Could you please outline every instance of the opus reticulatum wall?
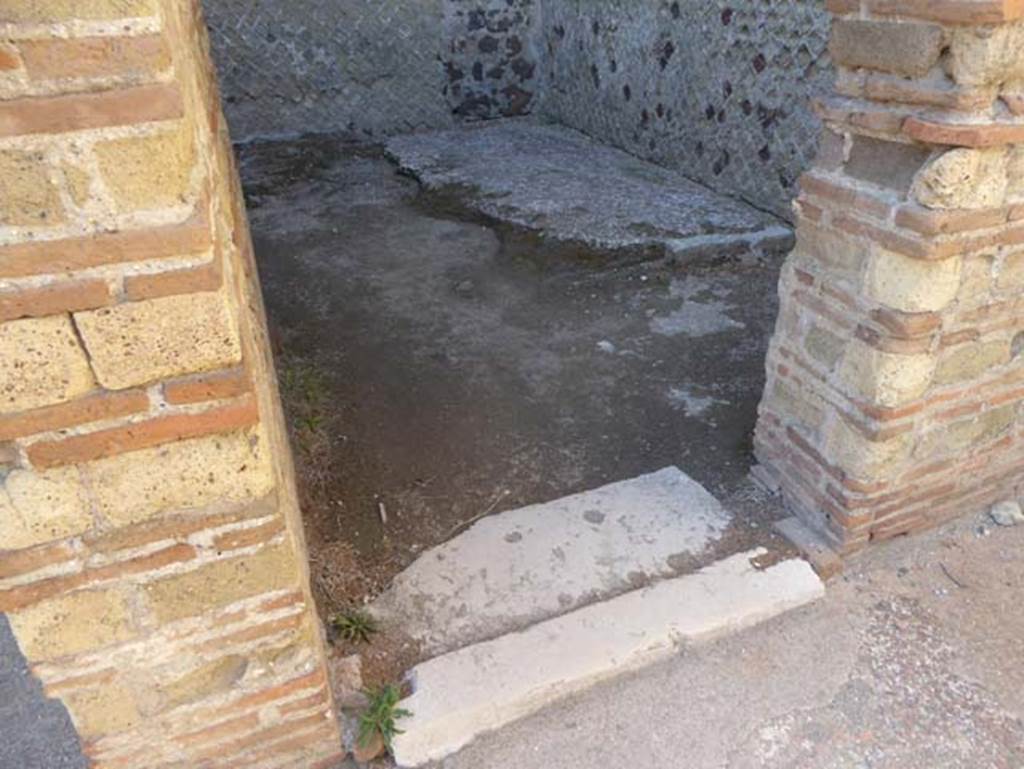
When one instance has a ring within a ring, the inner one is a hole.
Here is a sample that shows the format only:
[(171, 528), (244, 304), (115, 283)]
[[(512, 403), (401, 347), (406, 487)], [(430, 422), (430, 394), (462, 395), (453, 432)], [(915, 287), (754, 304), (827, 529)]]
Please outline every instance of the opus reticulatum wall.
[(451, 127), (463, 121), (526, 115), (562, 123), (789, 219), (797, 179), (813, 157), (821, 124), (810, 108), (811, 98), (827, 94), (833, 75), (827, 51), (829, 17), (820, 0), (419, 0), (204, 0), (234, 139), (313, 132), (340, 132), (370, 142), (392, 134)]
[(235, 140), (313, 132), (338, 132), (360, 140), (379, 140), (391, 134), (450, 127), (462, 121), (523, 115), (532, 112), (540, 95), (538, 56), (540, 0), (247, 0), (203, 0), (229, 119)]

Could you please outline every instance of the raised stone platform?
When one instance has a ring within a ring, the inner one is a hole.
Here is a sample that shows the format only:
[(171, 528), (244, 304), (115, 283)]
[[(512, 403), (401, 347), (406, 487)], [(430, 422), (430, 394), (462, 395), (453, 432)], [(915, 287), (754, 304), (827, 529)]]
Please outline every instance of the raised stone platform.
[(505, 120), (445, 131), (399, 136), (389, 140), (385, 149), (405, 173), (415, 176), (427, 190), (454, 196), (466, 209), (487, 218), (535, 233), (550, 242), (580, 246), (600, 251), (627, 252), (646, 257), (674, 256), (684, 260), (730, 258), (781, 253), (793, 242), (790, 229), (783, 222), (736, 199), (724, 196), (669, 170), (593, 140), (571, 129), (524, 120)]

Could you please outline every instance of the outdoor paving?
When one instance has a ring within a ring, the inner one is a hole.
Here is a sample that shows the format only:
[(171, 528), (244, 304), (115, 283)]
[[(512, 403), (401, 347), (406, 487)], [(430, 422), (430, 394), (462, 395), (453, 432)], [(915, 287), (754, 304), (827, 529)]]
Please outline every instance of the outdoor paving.
[(1024, 525), (1000, 528), (983, 516), (967, 518), (931, 533), (881, 546), (849, 564), (846, 574), (831, 582), (824, 600), (708, 646), (682, 650), (674, 659), (597, 687), (478, 740), (458, 754), (437, 764), (437, 769), (591, 769), (595, 767), (654, 769), (1014, 769), (1024, 766), (1024, 558)]

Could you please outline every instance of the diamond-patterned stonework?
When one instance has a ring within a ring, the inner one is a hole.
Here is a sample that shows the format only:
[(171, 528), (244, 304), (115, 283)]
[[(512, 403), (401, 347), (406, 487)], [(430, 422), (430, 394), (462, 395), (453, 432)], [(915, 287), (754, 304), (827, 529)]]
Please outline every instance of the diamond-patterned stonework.
[(630, 0), (275, 0), (204, 0), (229, 118), (235, 139), (336, 130), (369, 140), (411, 131), (450, 127), (461, 121), (537, 113), (789, 218), (797, 178), (813, 157), (820, 125), (810, 110), (810, 98), (828, 92), (832, 73), (826, 49), (830, 22), (821, 0)]
[[(343, 131), (365, 140), (392, 134), (451, 126), (462, 117), (477, 118), (527, 113), (536, 92), (533, 82), (539, 69), (533, 48), (538, 24), (534, 0), (283, 0), (203, 0), (228, 118), (235, 140), (316, 131)], [(455, 71), (459, 73), (456, 93), (451, 90)]]
[(648, 159), (676, 169), (722, 192), (731, 193), (788, 218), (797, 178), (814, 156), (820, 124), (811, 112), (811, 98), (827, 92), (832, 78), (827, 52), (829, 17), (821, 0), (675, 0), (549, 0), (544, 7), (545, 63), (548, 95), (543, 104), (546, 116)]

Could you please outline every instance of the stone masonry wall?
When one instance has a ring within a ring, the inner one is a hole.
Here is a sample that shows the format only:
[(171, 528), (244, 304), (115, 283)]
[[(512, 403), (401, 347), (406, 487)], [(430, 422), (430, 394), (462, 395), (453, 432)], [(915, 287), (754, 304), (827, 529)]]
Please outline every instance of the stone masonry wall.
[(204, 0), (232, 132), (236, 139), (310, 132), (346, 132), (359, 139), (377, 139), (390, 134), (453, 126), (460, 120), (519, 115), (530, 111), (537, 96), (537, 0), (242, 0)]
[(821, 0), (632, 0), (350, 0), (204, 0), (234, 138), (339, 130), (364, 141), (416, 130), (448, 128), (462, 121), (538, 113), (790, 219), (797, 178), (813, 159), (820, 123), (809, 107), (811, 98), (827, 92), (832, 76), (827, 53), (828, 17)]
[(447, 49), (442, 56), (447, 81), (444, 91), (453, 115), (457, 118), (478, 119), (519, 116), (531, 112), (539, 100), (540, 57), (538, 47), (541, 17), (540, 0), (449, 0), (445, 4), (445, 27), (444, 40)]
[(811, 98), (827, 91), (832, 75), (826, 50), (828, 19), (821, 0), (635, 0), (428, 0), (412, 3), (395, 0), (204, 0), (233, 136), (238, 139), (313, 131), (340, 131), (365, 141), (411, 131), (452, 127), (462, 121), (539, 114), (791, 219), (790, 203), (797, 194), (796, 181), (812, 160), (820, 124), (809, 108)]
[(544, 116), (675, 170), (720, 191), (736, 195), (788, 219), (793, 217), (789, 205), (796, 192), (796, 180), (813, 158), (820, 123), (810, 109), (811, 98), (826, 93), (832, 76), (827, 53), (828, 17), (821, 0), (610, 0), (545, 0), (543, 21), (545, 85)]
[(836, 93), (819, 105), (826, 126), (816, 164), (801, 181), (796, 248), (785, 264), (780, 285), (781, 311), (768, 359), (768, 379), (755, 441), (758, 457), (775, 473), (793, 507), (845, 553), (1019, 496), (1024, 489), (1024, 57), (1024, 3), (1019, 0), (829, 0), (835, 21), (830, 49), (839, 69)]
[(65, 702), (93, 767), (315, 767), (339, 758), (340, 743), (325, 675), (321, 630), (312, 607), (298, 512), (243, 208), (197, 6), (189, 0), (5, 0), (0, 6), (0, 603), (23, 653), (48, 694)]

